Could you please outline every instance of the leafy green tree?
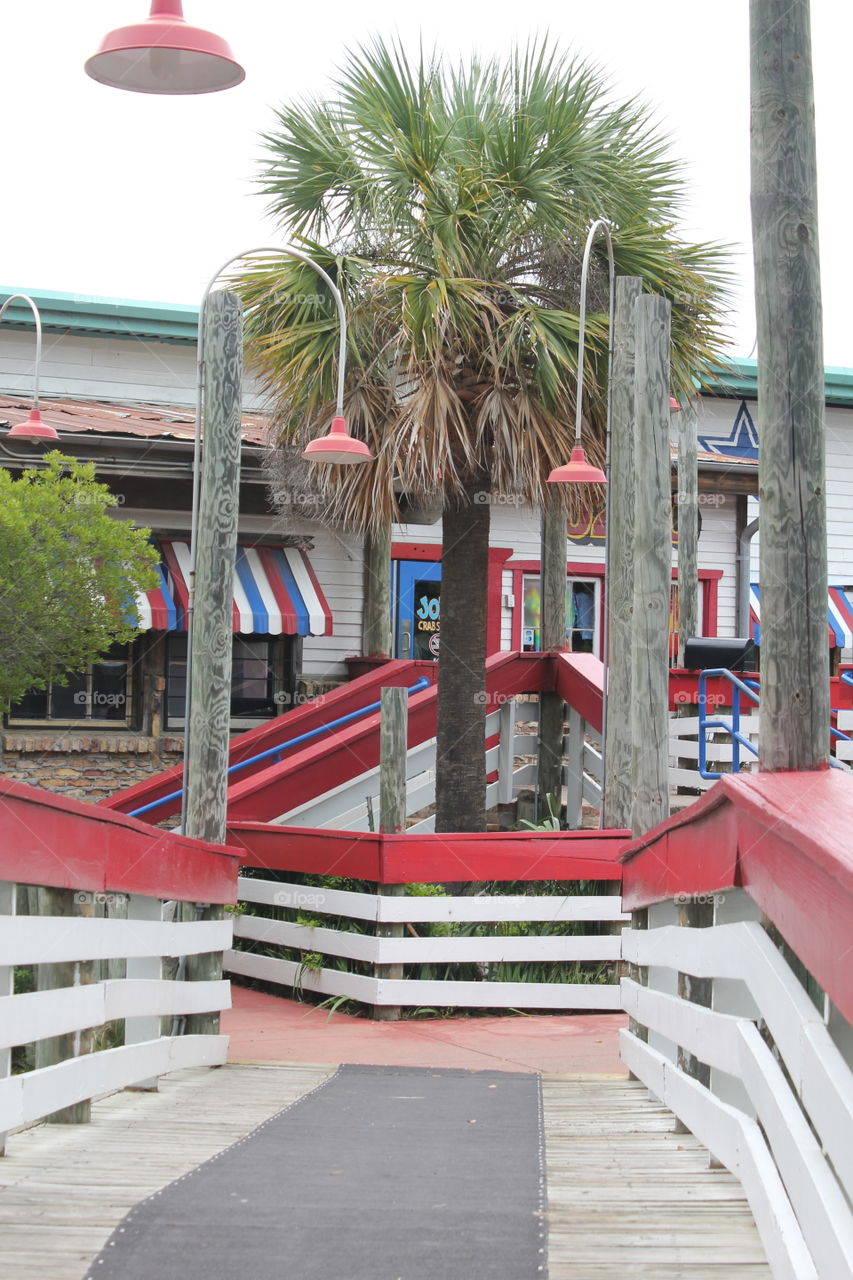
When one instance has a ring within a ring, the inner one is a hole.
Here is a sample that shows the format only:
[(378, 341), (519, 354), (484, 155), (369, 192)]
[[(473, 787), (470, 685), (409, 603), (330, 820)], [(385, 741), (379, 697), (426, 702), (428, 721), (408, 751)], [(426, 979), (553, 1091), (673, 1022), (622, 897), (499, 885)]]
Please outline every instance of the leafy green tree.
[[(399, 48), (377, 42), (350, 57), (329, 97), (282, 107), (267, 137), (262, 184), (282, 231), (326, 267), (344, 293), (350, 323), (347, 415), (351, 428), (368, 442), (377, 462), (363, 468), (309, 469), (296, 458), (305, 441), (326, 428), (333, 409), (337, 323), (330, 299), (307, 267), (270, 258), (243, 272), (238, 283), (247, 304), (249, 353), (275, 400), (282, 445), (276, 481), (284, 503), (343, 527), (377, 533), (399, 516), (399, 494), (420, 506), (443, 506), (442, 593), (436, 829), (482, 830), (485, 794), (483, 723), (487, 565), (491, 498), (514, 495), (539, 506), (547, 473), (570, 455), (577, 369), (580, 261), (588, 227), (599, 216), (612, 222), (617, 273), (638, 276), (673, 303), (673, 390), (685, 390), (721, 350), (717, 316), (725, 281), (718, 247), (684, 244), (675, 229), (683, 178), (641, 102), (614, 102), (600, 73), (542, 43), (502, 60), (447, 67), (434, 57), (412, 64)], [(584, 444), (594, 460), (603, 461), (606, 381), (606, 260), (600, 243), (593, 260), (586, 347)]]
[(83, 670), (115, 643), (127, 642), (139, 632), (132, 603), (136, 593), (155, 586), (157, 554), (148, 541), (148, 531), (110, 517), (109, 510), (116, 502), (106, 485), (95, 482), (93, 464), (82, 464), (53, 450), (45, 456), (43, 468), (26, 470), (17, 478), (0, 468), (0, 702), (5, 705), (52, 682), (64, 683), (69, 675)]

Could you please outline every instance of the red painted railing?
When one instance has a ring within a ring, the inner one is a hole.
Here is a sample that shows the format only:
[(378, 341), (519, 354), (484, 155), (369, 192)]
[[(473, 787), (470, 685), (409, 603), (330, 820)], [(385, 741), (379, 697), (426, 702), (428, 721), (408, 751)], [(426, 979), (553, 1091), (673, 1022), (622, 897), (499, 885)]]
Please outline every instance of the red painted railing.
[[(406, 687), (423, 676), (434, 682), (437, 678), (437, 664), (429, 662), (402, 661), (392, 660), (365, 675), (234, 738), (229, 748), (229, 767), (277, 745), (284, 740), (319, 728), (333, 719), (347, 715), (376, 700), (381, 687)], [(127, 813), (166, 796), (180, 789), (183, 769), (180, 764), (117, 792), (101, 802), (101, 807)], [(164, 804), (151, 814), (149, 820), (156, 823), (179, 812), (181, 800), (173, 800)], [(264, 769), (266, 761), (251, 766), (240, 776), (243, 781)]]
[(843, 1015), (853, 1022), (853, 965), (851, 959), (853, 916), (853, 781), (845, 774), (830, 769), (812, 772), (761, 773), (721, 779), (703, 798), (627, 847), (623, 871), (623, 902), (628, 911), (673, 899), (712, 895), (729, 888), (743, 888), (766, 915)]
[(139, 821), (78, 800), (5, 779), (0, 780), (0, 880), (88, 892), (117, 892), (197, 902), (230, 904), (236, 901), (237, 856), (234, 850), (157, 829)]
[(620, 857), (631, 839), (628, 831), (520, 832), (477, 834), (384, 834), (290, 828), (254, 822), (231, 821), (228, 828), (229, 845), (239, 849), (241, 865), (263, 869), (308, 874), (344, 876), (384, 884), (507, 881), (565, 881), (579, 879), (619, 882), (621, 874)]

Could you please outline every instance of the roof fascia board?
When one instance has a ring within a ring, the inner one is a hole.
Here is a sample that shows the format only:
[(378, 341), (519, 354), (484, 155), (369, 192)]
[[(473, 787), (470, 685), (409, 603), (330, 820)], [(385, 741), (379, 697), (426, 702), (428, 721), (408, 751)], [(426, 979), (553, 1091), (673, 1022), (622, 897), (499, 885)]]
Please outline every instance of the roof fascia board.
[[(26, 292), (39, 308), (43, 329), (52, 332), (60, 331), (75, 334), (99, 334), (116, 338), (154, 338), (161, 341), (194, 346), (197, 340), (198, 306), (106, 298), (89, 295), (0, 287), (0, 298)], [(15, 303), (9, 308), (3, 323), (18, 329), (29, 329), (33, 324), (32, 314), (27, 304)]]
[[(732, 359), (725, 367), (709, 375), (703, 393), (718, 397), (757, 400), (758, 389), (757, 376), (757, 359)], [(853, 370), (839, 367), (827, 366), (824, 371), (825, 387), (825, 398), (827, 405), (853, 406)]]

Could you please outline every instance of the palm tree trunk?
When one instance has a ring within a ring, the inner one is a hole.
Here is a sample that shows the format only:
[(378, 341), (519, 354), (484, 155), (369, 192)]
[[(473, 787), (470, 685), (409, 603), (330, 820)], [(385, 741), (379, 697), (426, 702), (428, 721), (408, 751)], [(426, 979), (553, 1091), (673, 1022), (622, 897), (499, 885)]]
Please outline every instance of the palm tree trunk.
[(481, 831), (485, 829), (486, 772), (484, 738), (487, 589), (490, 510), (486, 485), (481, 481), (468, 485), (465, 504), (443, 512), (441, 607), (441, 641), (439, 667), (436, 782), (436, 832)]

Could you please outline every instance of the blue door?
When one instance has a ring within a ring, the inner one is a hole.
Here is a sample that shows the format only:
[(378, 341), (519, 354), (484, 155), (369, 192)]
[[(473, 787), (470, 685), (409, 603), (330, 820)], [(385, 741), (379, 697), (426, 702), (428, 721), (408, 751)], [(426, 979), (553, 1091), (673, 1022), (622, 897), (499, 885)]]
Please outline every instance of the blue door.
[(441, 563), (434, 561), (418, 561), (400, 560), (395, 563), (395, 656), (399, 658), (413, 658), (421, 660), (437, 660), (439, 652)]

